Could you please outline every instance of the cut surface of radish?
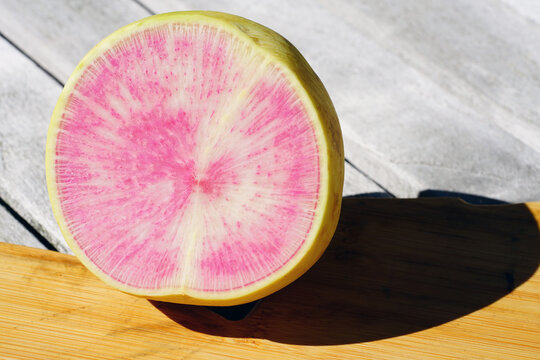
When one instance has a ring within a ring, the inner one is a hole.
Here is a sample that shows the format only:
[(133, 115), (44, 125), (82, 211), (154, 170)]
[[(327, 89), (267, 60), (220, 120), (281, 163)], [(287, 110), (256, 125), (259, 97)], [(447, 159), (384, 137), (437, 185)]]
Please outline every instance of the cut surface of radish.
[[(340, 201), (333, 198), (342, 185), (343, 172), (334, 162), (342, 160), (342, 148), (337, 118), (324, 89), (305, 61), (282, 37), (257, 24), (228, 14), (197, 12), (187, 12), (154, 16), (127, 26), (103, 41), (85, 57), (66, 85), (52, 118), (47, 145), (47, 179), (54, 212), (66, 239), (76, 255), (99, 277), (124, 291), (153, 298), (186, 303), (227, 305), (250, 301), (273, 292), (298, 277), (312, 265), (324, 250), (336, 226)], [(280, 57), (279, 50), (308, 68), (300, 76)], [(272, 36), (284, 49), (265, 48)], [(326, 103), (313, 104), (320, 92), (327, 97)], [(311, 90), (302, 75), (319, 86)]]

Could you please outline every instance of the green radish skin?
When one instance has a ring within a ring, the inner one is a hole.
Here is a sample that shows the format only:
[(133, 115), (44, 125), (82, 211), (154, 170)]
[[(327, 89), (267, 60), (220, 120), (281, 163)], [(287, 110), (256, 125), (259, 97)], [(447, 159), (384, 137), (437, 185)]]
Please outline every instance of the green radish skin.
[(124, 27), (101, 42), (82, 60), (64, 88), (52, 118), (47, 145), (47, 181), (54, 213), (67, 242), (83, 263), (101, 279), (125, 292), (158, 300), (203, 305), (232, 305), (252, 301), (272, 293), (293, 281), (312, 266), (325, 250), (335, 230), (339, 216), (343, 179), (343, 145), (337, 116), (323, 85), (297, 50), (281, 36), (263, 26), (233, 15), (208, 12), (181, 12), (153, 16)]

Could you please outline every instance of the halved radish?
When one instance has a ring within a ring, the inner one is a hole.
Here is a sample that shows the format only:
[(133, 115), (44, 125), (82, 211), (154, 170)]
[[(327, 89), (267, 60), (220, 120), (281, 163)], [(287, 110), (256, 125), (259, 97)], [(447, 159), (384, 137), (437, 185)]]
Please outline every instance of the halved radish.
[(85, 56), (67, 82), (53, 114), (48, 136), (46, 162), (48, 187), (54, 213), (68, 244), (84, 264), (101, 279), (123, 291), (152, 299), (191, 304), (233, 305), (254, 300), (274, 292), (297, 278), (315, 263), (329, 243), (338, 222), (343, 182), (343, 145), (337, 116), (323, 85), (298, 51), (280, 35), (258, 24), (236, 16), (212, 12), (177, 12), (149, 17), (122, 28), (102, 41)]

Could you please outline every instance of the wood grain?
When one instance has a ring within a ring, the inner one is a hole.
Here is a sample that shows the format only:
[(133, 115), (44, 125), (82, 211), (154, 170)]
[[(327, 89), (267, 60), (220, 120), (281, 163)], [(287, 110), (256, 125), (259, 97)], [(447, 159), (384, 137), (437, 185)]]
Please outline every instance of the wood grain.
[(93, 276), (73, 256), (0, 243), (0, 333), (0, 352), (8, 358), (109, 359), (300, 359), (538, 359), (540, 355), (540, 235), (536, 218), (540, 218), (540, 204), (485, 206), (472, 206), (456, 200), (436, 199), (411, 200), (344, 199), (341, 221), (335, 237), (322, 259), (304, 276), (281, 291), (263, 300), (245, 320), (235, 322), (226, 320), (206, 308), (154, 302), (121, 293), (105, 285)]

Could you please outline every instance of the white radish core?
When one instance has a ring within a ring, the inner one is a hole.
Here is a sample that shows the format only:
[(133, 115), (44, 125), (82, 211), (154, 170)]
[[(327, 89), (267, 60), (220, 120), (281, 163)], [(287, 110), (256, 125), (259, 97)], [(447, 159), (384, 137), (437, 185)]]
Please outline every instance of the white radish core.
[(73, 239), (88, 259), (104, 273), (119, 282), (139, 289), (188, 289), (217, 292), (240, 288), (264, 279), (284, 266), (301, 249), (310, 231), (319, 195), (319, 154), (314, 128), (303, 103), (278, 65), (256, 49), (247, 41), (217, 27), (201, 24), (180, 23), (159, 25), (132, 33), (114, 43), (87, 66), (77, 81), (63, 111), (56, 144), (55, 172), (61, 209)]

